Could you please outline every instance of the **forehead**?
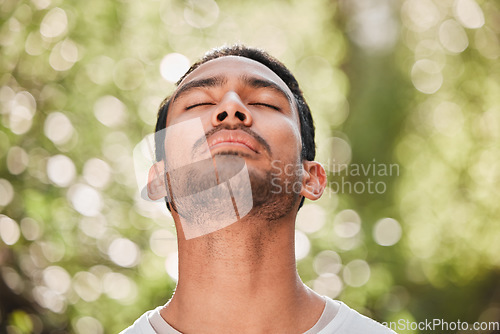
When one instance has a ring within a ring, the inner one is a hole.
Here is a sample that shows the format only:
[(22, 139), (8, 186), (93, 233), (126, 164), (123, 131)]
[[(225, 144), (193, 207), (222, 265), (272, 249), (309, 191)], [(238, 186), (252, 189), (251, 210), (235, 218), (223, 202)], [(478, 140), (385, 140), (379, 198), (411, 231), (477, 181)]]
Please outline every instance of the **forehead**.
[(178, 86), (181, 87), (188, 82), (199, 79), (217, 76), (224, 76), (228, 79), (239, 78), (243, 75), (247, 75), (264, 79), (271, 81), (278, 85), (290, 95), (288, 96), (294, 96), (283, 80), (275, 73), (266, 66), (261, 63), (245, 57), (235, 56), (224, 56), (209, 61), (201, 65), (188, 75)]

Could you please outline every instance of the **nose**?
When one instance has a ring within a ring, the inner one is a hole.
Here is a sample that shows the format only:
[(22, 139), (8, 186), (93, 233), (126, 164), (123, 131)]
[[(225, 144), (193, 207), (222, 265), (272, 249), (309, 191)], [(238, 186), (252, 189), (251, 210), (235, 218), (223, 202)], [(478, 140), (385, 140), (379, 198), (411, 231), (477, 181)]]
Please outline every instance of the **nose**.
[(220, 125), (224, 123), (231, 126), (235, 126), (239, 124), (242, 124), (246, 126), (251, 126), (253, 121), (251, 113), (247, 108), (241, 99), (239, 95), (235, 92), (229, 92), (224, 95), (222, 100), (217, 107), (212, 115), (212, 125), (215, 127)]

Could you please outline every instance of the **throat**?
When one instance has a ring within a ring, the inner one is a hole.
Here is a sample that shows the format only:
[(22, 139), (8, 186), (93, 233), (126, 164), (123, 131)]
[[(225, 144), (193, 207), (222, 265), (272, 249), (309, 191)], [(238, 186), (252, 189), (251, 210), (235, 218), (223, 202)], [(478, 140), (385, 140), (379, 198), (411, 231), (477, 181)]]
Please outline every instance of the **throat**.
[(236, 293), (243, 297), (256, 296), (260, 294), (279, 293), (295, 289), (298, 278), (296, 267), (294, 251), (294, 230), (287, 226), (291, 223), (285, 220), (271, 222), (267, 220), (244, 219), (234, 224), (210, 234), (197, 238), (186, 240), (179, 240), (179, 280), (177, 291), (203, 289), (205, 295), (216, 295), (220, 298), (225, 295), (232, 296)]
[[(187, 333), (210, 332), (227, 332), (250, 333), (277, 332), (276, 329), (290, 328), (286, 333), (293, 333), (298, 329), (302, 329), (298, 333), (306, 332), (318, 319), (324, 306), (324, 300), (305, 286), (300, 280), (296, 268), (294, 249), (294, 237), (293, 220), (283, 218), (273, 222), (266, 220), (242, 220), (219, 231), (197, 238), (179, 240), (179, 278), (175, 294), (162, 311), (162, 317), (177, 330)], [(269, 328), (269, 324), (281, 326), (276, 328)]]

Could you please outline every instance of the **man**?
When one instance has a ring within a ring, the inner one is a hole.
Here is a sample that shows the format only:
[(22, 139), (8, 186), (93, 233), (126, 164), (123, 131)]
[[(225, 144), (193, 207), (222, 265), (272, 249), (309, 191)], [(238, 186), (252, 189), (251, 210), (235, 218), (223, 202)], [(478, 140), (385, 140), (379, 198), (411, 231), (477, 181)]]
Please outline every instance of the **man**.
[[(145, 314), (122, 333), (359, 333), (394, 333), (385, 327), (351, 309), (342, 303), (319, 295), (303, 284), (297, 272), (294, 251), (294, 230), (296, 215), (305, 198), (316, 200), (323, 194), (327, 180), (323, 167), (315, 160), (314, 128), (310, 111), (296, 80), (286, 67), (263, 51), (242, 46), (234, 46), (211, 51), (179, 80), (177, 89), (160, 107), (156, 129), (156, 151), (157, 161), (150, 171), (147, 196), (155, 200), (165, 198), (174, 219), (178, 233), (179, 275), (176, 291), (167, 304)], [(298, 185), (291, 189), (285, 185)]]

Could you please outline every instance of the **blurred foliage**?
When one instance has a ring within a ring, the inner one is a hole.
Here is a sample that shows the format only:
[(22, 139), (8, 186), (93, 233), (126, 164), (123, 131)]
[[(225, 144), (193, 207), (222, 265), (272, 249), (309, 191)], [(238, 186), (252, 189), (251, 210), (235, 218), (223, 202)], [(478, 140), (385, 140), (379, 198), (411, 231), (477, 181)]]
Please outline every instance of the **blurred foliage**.
[[(304, 281), (319, 292), (341, 300), (380, 321), (440, 319), (468, 321), (500, 321), (500, 211), (500, 3), (493, 0), (356, 0), (307, 2), (294, 0), (238, 2), (205, 0), (171, 1), (94, 0), (75, 2), (56, 0), (0, 0), (0, 333), (116, 333), (132, 323), (143, 312), (167, 301), (175, 287), (176, 243), (172, 219), (162, 206), (145, 202), (139, 197), (132, 153), (134, 146), (153, 130), (158, 105), (174, 88), (172, 78), (211, 47), (239, 42), (264, 48), (280, 59), (296, 74), (313, 111), (317, 130), (318, 158), (329, 171), (330, 188), (318, 203), (306, 203), (297, 220), (297, 254), (299, 271)], [(398, 167), (383, 173), (384, 166)]]

